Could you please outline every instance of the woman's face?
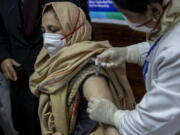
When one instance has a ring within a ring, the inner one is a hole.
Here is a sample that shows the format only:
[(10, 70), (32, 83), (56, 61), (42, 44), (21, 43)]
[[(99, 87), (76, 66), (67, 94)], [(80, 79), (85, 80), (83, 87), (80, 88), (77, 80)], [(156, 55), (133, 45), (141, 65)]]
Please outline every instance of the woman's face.
[(134, 23), (139, 24), (146, 24), (144, 25), (150, 28), (152, 28), (156, 27), (158, 21), (163, 13), (163, 9), (162, 5), (158, 4), (160, 3), (156, 3), (151, 5), (150, 5), (145, 13), (138, 13), (130, 11), (123, 9), (121, 9), (121, 12), (125, 15), (128, 20)]
[(53, 11), (49, 11), (45, 13), (42, 18), (42, 24), (41, 28), (43, 33), (52, 33), (65, 35), (64, 34), (62, 30), (61, 26), (54, 12)]

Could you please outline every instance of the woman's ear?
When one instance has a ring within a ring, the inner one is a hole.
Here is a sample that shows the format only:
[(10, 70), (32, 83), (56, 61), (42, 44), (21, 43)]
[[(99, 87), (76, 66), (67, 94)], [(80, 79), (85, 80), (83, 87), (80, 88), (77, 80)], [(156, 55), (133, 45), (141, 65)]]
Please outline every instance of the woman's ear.
[(159, 3), (154, 3), (150, 5), (149, 6), (150, 10), (151, 8), (152, 15), (154, 22), (155, 20), (158, 21), (159, 20), (163, 13), (163, 8), (161, 4)]

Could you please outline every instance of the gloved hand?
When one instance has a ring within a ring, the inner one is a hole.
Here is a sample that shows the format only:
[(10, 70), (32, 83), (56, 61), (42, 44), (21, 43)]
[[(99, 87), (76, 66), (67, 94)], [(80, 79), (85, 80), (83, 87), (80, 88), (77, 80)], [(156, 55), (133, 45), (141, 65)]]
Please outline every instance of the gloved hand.
[(96, 120), (96, 121), (111, 125), (115, 126), (115, 127), (119, 128), (120, 124), (120, 120), (121, 118), (125, 113), (125, 111), (119, 110), (118, 109), (111, 101), (104, 99), (90, 98), (90, 100), (88, 104), (88, 108), (87, 111), (90, 115), (89, 116), (92, 120)]
[(103, 52), (102, 54), (98, 55), (95, 61), (95, 64), (98, 65), (102, 66), (103, 67), (109, 68), (121, 66), (121, 64), (124, 64), (126, 62), (127, 58), (127, 48), (125, 47), (113, 47)]

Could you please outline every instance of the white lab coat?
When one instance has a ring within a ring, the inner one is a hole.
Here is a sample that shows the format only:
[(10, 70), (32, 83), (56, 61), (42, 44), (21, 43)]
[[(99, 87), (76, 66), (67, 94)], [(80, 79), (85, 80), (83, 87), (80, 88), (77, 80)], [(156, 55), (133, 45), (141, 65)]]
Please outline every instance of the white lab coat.
[[(164, 35), (163, 36), (148, 58), (149, 62), (148, 71), (146, 75), (146, 79), (145, 83), (147, 91), (141, 102), (137, 105), (135, 110), (131, 111), (127, 111), (127, 113), (121, 118), (120, 131), (123, 135), (180, 135), (180, 24), (177, 24), (174, 28)], [(146, 58), (146, 55), (150, 47), (149, 43), (142, 43), (137, 45), (140, 53), (139, 58), (140, 62), (138, 63), (143, 63)]]

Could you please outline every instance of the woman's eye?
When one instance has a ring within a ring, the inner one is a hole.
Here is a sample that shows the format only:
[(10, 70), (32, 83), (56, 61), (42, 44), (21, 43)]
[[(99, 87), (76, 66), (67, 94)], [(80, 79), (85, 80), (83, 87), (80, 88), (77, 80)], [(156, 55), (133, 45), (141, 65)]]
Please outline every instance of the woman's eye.
[(51, 30), (52, 33), (55, 33), (59, 30)]
[(49, 30), (53, 33), (55, 33), (59, 31), (60, 30), (56, 28), (52, 28), (52, 26)]

